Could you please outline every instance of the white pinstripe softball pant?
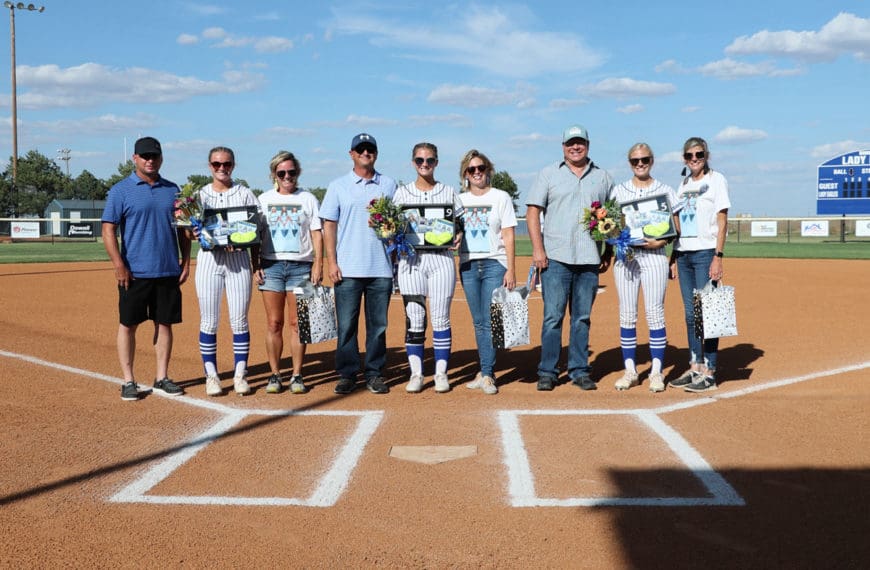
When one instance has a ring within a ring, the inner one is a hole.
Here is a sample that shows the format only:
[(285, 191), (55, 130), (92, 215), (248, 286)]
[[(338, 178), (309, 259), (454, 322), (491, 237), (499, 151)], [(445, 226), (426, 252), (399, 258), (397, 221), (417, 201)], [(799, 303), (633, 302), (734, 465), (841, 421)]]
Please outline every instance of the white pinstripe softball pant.
[(650, 330), (665, 329), (664, 302), (669, 270), (668, 258), (663, 249), (650, 251), (635, 249), (634, 259), (624, 263), (618, 260), (614, 266), (614, 278), (619, 300), (619, 309), (620, 327), (625, 328), (634, 328), (637, 322), (639, 289), (643, 287), (646, 318)]
[(202, 251), (198, 254), (195, 281), (201, 314), (200, 327), (201, 332), (216, 334), (218, 327), (222, 295), (225, 291), (229, 312), (229, 323), (234, 334), (248, 333), (248, 313), (252, 291), (252, 276), (249, 255), (246, 250), (230, 252), (217, 250), (215, 251)]
[[(402, 295), (421, 295), (428, 298), (433, 331), (445, 330), (450, 327), (450, 308), (456, 285), (455, 265), (452, 252), (418, 252), (411, 264), (404, 258), (399, 261), (398, 274), (399, 289)], [(409, 330), (418, 332), (425, 330), (425, 308), (416, 303), (407, 303), (406, 314), (410, 323)]]

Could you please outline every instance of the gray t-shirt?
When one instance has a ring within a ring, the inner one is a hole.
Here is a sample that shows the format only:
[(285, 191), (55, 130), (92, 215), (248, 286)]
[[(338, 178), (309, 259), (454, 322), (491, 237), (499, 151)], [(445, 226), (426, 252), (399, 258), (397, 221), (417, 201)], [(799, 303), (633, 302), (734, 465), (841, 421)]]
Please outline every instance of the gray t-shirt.
[(579, 178), (564, 161), (546, 167), (539, 173), (527, 196), (527, 205), (541, 207), (544, 211), (543, 236), (547, 257), (566, 264), (577, 265), (598, 265), (600, 261), (598, 244), (592, 239), (588, 231), (581, 223), (584, 208), (589, 208), (594, 201), (605, 202), (612, 191), (613, 183), (609, 174), (590, 161), (585, 172)]

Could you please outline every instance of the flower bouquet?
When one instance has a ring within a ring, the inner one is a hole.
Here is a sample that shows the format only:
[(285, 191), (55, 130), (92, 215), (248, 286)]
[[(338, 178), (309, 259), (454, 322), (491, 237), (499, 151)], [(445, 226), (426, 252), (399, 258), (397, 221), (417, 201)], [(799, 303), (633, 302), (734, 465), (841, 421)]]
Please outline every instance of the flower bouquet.
[(413, 258), (415, 254), (413, 246), (405, 241), (405, 230), (406, 222), (401, 207), (393, 202), (389, 197), (382, 196), (371, 200), (367, 209), (369, 213), (368, 225), (373, 229), (377, 237), (387, 245), (387, 254), (395, 252), (401, 257)]
[(214, 245), (210, 235), (203, 230), (202, 221), (203, 210), (198, 190), (195, 190), (193, 184), (188, 183), (183, 186), (174, 203), (174, 219), (177, 227), (192, 228), (202, 248), (208, 250)]
[(617, 200), (608, 200), (603, 204), (599, 201), (594, 201), (589, 209), (585, 207), (581, 222), (589, 232), (593, 240), (606, 242), (607, 244), (615, 246), (617, 259), (622, 262), (631, 261), (634, 257), (632, 246), (644, 244), (645, 240), (633, 238), (631, 237), (629, 228), (625, 227), (624, 221)]

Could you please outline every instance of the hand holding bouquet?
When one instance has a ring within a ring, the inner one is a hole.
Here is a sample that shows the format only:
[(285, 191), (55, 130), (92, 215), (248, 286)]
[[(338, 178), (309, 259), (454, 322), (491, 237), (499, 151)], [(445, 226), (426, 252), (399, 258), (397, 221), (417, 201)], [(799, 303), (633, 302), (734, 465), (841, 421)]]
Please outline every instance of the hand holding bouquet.
[(188, 183), (183, 186), (174, 203), (174, 218), (177, 226), (184, 227), (190, 227), (201, 221), (202, 213), (202, 206), (199, 197), (198, 191), (194, 189), (193, 184)]
[(616, 200), (607, 200), (603, 205), (598, 201), (594, 201), (589, 208), (585, 208), (581, 222), (589, 232), (593, 240), (598, 241), (605, 241), (610, 238), (618, 236), (622, 228), (622, 217)]
[(371, 201), (367, 209), (370, 214), (368, 224), (375, 232), (376, 236), (387, 245), (387, 254), (395, 252), (401, 257), (407, 257), (410, 261), (415, 255), (414, 247), (405, 241), (405, 230), (407, 222), (403, 214), (402, 208), (393, 202), (389, 197), (382, 196)]

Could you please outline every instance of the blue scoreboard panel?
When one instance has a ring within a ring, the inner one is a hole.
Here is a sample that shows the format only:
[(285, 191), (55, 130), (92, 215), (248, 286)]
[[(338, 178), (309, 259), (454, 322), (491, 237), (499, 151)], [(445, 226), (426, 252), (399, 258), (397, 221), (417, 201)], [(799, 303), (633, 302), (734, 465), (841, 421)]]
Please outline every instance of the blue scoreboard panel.
[(870, 150), (863, 150), (845, 154), (832, 158), (818, 167), (817, 204), (817, 215), (831, 215), (854, 214), (859, 215), (870, 214)]

